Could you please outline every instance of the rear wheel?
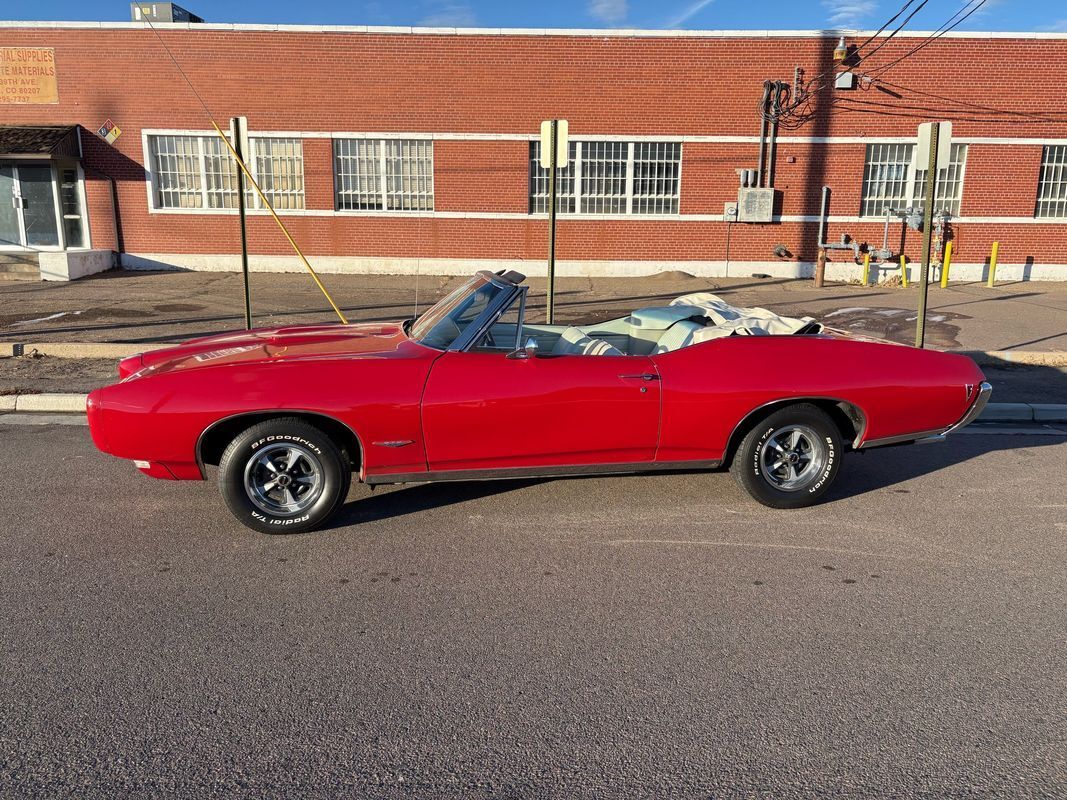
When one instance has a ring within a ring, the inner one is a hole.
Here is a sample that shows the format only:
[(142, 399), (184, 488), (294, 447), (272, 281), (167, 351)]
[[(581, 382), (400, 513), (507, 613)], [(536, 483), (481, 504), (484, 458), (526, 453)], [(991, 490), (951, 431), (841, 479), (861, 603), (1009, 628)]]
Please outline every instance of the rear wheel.
[(223, 452), (219, 469), (220, 491), (227, 505), (236, 518), (250, 528), (267, 533), (296, 533), (314, 529), (322, 525), (340, 506), (347, 495), (351, 478), (351, 470), (348, 460), (334, 442), (318, 428), (298, 418), (286, 417), (261, 422), (240, 433)]
[(816, 503), (829, 488), (838, 472), (843, 448), (840, 432), (831, 418), (816, 406), (805, 403), (786, 407), (771, 414), (757, 424), (747, 433), (737, 449), (731, 464), (731, 471), (738, 483), (758, 502), (774, 508), (799, 508)]

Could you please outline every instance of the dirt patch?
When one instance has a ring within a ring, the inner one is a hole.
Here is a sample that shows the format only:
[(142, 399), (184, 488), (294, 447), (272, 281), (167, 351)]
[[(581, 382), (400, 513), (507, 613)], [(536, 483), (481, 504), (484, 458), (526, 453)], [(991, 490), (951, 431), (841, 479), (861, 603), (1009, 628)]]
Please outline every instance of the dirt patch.
[(116, 362), (108, 359), (68, 359), (49, 357), (0, 358), (0, 394), (23, 394), (47, 392), (70, 392), (85, 393), (118, 380)]
[(160, 304), (152, 306), (156, 311), (163, 312), (192, 312), (204, 310), (207, 307), (203, 305), (184, 303), (173, 303), (169, 304)]

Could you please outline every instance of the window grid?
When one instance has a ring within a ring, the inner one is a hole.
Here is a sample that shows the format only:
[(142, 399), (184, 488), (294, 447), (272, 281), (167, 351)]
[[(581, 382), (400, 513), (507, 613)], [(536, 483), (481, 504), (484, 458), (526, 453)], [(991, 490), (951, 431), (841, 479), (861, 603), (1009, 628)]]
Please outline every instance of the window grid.
[[(547, 213), (549, 198), (549, 170), (540, 165), (541, 146), (539, 141), (530, 142), (530, 213)], [(556, 203), (557, 213), (573, 213), (575, 209), (575, 168), (577, 161), (577, 143), (571, 140), (568, 147), (568, 162), (566, 167), (557, 169), (557, 192)]]
[[(149, 147), (154, 169), (156, 207), (163, 209), (235, 209), (237, 205), (237, 166), (228, 150), (217, 136), (185, 135), (154, 135), (149, 137)], [(252, 153), (248, 160), (249, 168), (264, 192), (276, 208), (284, 210), (304, 209), (302, 141), (293, 138), (253, 137), (250, 142)], [(247, 189), (247, 204), (249, 208), (263, 208), (262, 201), (250, 185)]]
[[(570, 141), (568, 166), (557, 171), (557, 211), (561, 213), (600, 214), (679, 214), (680, 195), (681, 143), (674, 142)], [(530, 142), (530, 213), (546, 213), (548, 208), (548, 170), (540, 166), (540, 140)]]
[[(953, 144), (951, 148), (949, 166), (938, 171), (938, 177), (935, 193), (934, 213), (947, 213), (959, 216), (963, 177), (967, 151), (967, 144)], [(924, 209), (927, 169), (915, 169), (914, 174), (914, 188), (911, 195), (913, 208), (920, 210)]]
[(334, 144), (335, 199), (337, 210), (433, 211), (434, 207), (433, 164), (433, 141), (426, 139), (335, 139)]
[(200, 138), (184, 136), (157, 136), (152, 138), (155, 165), (154, 170), (156, 178), (156, 199), (159, 207), (170, 208), (201, 208), (204, 204), (204, 196), (201, 178), (202, 174)]
[(1046, 145), (1043, 150), (1043, 155), (1039, 180), (1035, 216), (1042, 218), (1067, 218), (1067, 145)]
[[(923, 207), (927, 170), (913, 168), (914, 144), (871, 144), (867, 146), (860, 216), (883, 216), (887, 213), (910, 208), (921, 211)], [(947, 213), (958, 216), (960, 212), (967, 148), (966, 144), (954, 144), (951, 149), (949, 167), (939, 170), (934, 213)]]
[[(260, 188), (276, 210), (297, 210), (305, 207), (302, 141), (297, 138), (264, 137), (251, 139), (250, 146), (254, 154), (252, 171)], [(257, 208), (262, 207), (262, 202), (255, 190), (249, 187), (251, 199)], [(230, 158), (231, 165), (236, 166)]]

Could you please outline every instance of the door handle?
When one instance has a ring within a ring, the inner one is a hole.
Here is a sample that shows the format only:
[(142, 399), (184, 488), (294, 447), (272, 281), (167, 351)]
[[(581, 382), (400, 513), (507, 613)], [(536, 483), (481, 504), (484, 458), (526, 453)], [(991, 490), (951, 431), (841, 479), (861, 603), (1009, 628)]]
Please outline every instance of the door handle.
[(652, 373), (645, 373), (636, 375), (624, 374), (617, 375), (621, 379), (640, 379), (646, 381), (658, 380), (659, 376)]

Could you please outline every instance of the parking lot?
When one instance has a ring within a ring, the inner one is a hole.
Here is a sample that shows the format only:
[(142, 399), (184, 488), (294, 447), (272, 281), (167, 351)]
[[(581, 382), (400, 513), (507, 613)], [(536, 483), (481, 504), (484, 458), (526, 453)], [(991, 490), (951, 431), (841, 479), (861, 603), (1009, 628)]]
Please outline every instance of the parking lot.
[(212, 484), (149, 482), (127, 464), (97, 453), (81, 425), (11, 425), (0, 416), (4, 473), (20, 477), (6, 496), (0, 551), (0, 795), (14, 797), (183, 795), (456, 797), (767, 796), (935, 794), (957, 796), (1063, 796), (1067, 782), (1064, 708), (1067, 565), (1067, 507), (1062, 478), (1067, 438), (1042, 428), (1031, 435), (968, 432), (936, 446), (896, 448), (848, 457), (828, 503), (792, 513), (767, 510), (746, 498), (726, 473), (416, 486), (375, 492), (356, 486), (337, 524), (325, 532), (284, 538), (251, 533), (228, 516)]

